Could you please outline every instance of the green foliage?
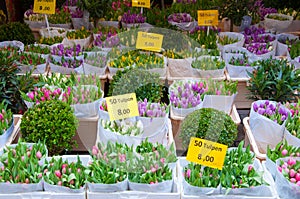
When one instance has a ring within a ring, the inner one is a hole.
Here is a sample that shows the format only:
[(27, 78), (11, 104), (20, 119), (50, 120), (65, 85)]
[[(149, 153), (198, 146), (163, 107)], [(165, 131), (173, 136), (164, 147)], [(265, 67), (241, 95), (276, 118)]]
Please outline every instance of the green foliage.
[(266, 7), (270, 7), (279, 9), (279, 8), (283, 9), (284, 8), (288, 8), (299, 9), (300, 7), (300, 1), (290, 0), (284, 0), (286, 1), (278, 0), (263, 0), (263, 2), (265, 6)]
[(300, 85), (300, 70), (294, 70), (294, 65), (289, 65), (286, 60), (280, 60), (268, 59), (260, 62), (259, 67), (252, 73), (248, 73), (250, 77), (249, 86), (246, 88), (251, 92), (249, 98), (256, 100), (270, 100), (280, 102), (292, 101), (296, 101), (296, 98), (300, 96), (296, 91), (299, 91)]
[(118, 95), (130, 93), (136, 93), (137, 100), (143, 101), (144, 99), (148, 99), (148, 101), (155, 102), (160, 102), (163, 95), (164, 87), (160, 83), (159, 74), (155, 73), (151, 73), (145, 70), (134, 68), (129, 68), (122, 71), (117, 71), (116, 75), (114, 76), (109, 88), (108, 96)]
[(210, 108), (203, 108), (193, 112), (186, 117), (183, 121), (180, 127), (180, 137), (182, 141), (183, 146), (187, 148), (189, 144), (191, 137), (195, 137), (213, 141), (230, 146), (232, 145), (237, 136), (238, 131), (237, 130), (237, 126), (231, 118), (230, 116), (225, 113), (225, 112)]
[(19, 80), (17, 76), (18, 71), (18, 67), (17, 66), (14, 62), (13, 53), (8, 51), (0, 51), (0, 58), (1, 56), (0, 63), (0, 102), (4, 101), (8, 104), (8, 108), (12, 110), (13, 113), (17, 114), (20, 110), (23, 105), (23, 104), (19, 90)]
[(296, 57), (300, 56), (300, 41), (297, 42), (293, 44), (292, 45), (290, 49), (290, 52), (289, 52), (292, 59), (296, 58)]
[(35, 42), (34, 36), (31, 30), (27, 24), (18, 22), (12, 22), (0, 26), (0, 42), (3, 41), (8, 41), (17, 40), (22, 42), (26, 45), (31, 44)]
[(49, 101), (42, 102), (32, 108), (29, 108), (23, 115), (20, 127), (23, 139), (28, 142), (36, 142), (39, 140), (45, 141), (46, 144), (49, 151), (50, 156), (60, 154), (64, 150), (70, 150), (77, 142), (73, 139), (78, 125), (78, 121), (75, 116), (73, 110), (69, 105), (64, 102), (57, 100)]

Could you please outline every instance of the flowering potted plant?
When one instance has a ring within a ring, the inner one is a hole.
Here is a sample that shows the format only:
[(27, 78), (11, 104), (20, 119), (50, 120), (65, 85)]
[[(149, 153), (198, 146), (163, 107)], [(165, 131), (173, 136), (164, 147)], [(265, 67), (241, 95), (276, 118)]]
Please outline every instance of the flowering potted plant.
[(87, 53), (87, 54), (84, 59), (83, 68), (82, 66), (82, 71), (77, 70), (78, 72), (86, 74), (92, 74), (105, 75), (106, 70), (107, 58), (107, 53), (105, 52), (100, 51), (98, 52), (93, 52)]
[(264, 18), (264, 25), (266, 29), (271, 29), (278, 32), (281, 32), (287, 29), (291, 24), (293, 20), (293, 17), (291, 16), (286, 15), (282, 14), (274, 13), (270, 13), (272, 14), (267, 14)]
[(241, 53), (243, 54), (227, 55), (228, 60), (229, 59), (227, 63), (226, 61), (226, 68), (230, 77), (237, 78), (249, 78), (249, 77), (248, 73), (252, 73), (254, 70), (257, 64), (257, 62), (252, 62), (248, 56), (247, 57), (246, 53)]
[(274, 46), (273, 46), (269, 43), (251, 43), (248, 47), (247, 45), (247, 49), (250, 53), (250, 56), (253, 61), (255, 61), (265, 59), (273, 58), (274, 55), (275, 57), (275, 50)]
[(277, 35), (277, 42), (278, 40), (276, 51), (276, 55), (279, 56), (287, 56), (289, 51), (290, 51), (291, 46), (295, 43), (299, 42), (299, 37), (291, 34), (283, 33)]
[(237, 148), (229, 148), (225, 158), (225, 162), (221, 171), (207, 167), (192, 163), (189, 163), (183, 160), (182, 159), (181, 164), (184, 168), (182, 169), (183, 181), (183, 189), (184, 195), (204, 195), (208, 194), (219, 195), (230, 195), (228, 196), (236, 195), (257, 196), (263, 194), (258, 192), (258, 190), (264, 190), (263, 195), (266, 196), (271, 196), (273, 195), (270, 187), (263, 176), (262, 168), (258, 161), (254, 158), (254, 154), (250, 152), (250, 146), (243, 150), (243, 142), (241, 142)]
[(47, 155), (47, 150), (44, 144), (40, 142), (30, 145), (27, 143), (23, 143), (20, 138), (17, 145), (13, 146), (8, 146), (3, 149), (3, 153), (0, 157), (2, 166), (0, 170), (0, 174), (1, 192), (6, 193), (30, 192), (41, 191), (43, 190), (42, 173), (43, 173), (42, 166), (42, 161)]
[(41, 55), (29, 53), (21, 53), (19, 56), (18, 61), (17, 59), (17, 64), (20, 69), (21, 74), (22, 73), (26, 73), (26, 72), (31, 70), (34, 68), (36, 68), (38, 70), (34, 72), (40, 73), (44, 73), (46, 69), (46, 59)]
[(191, 66), (193, 68), (194, 74), (196, 77), (205, 78), (217, 78), (224, 77), (225, 63), (220, 57), (209, 56), (205, 56), (205, 55), (197, 58), (192, 61)]
[(76, 46), (77, 48), (78, 44), (81, 48), (87, 48), (90, 44), (91, 36), (91, 32), (88, 30), (84, 28), (84, 26), (81, 27), (81, 28), (74, 31), (71, 31), (67, 32), (66, 38), (64, 39), (63, 43), (67, 45), (68, 46)]
[(21, 95), (24, 101), (28, 108), (30, 108), (34, 105), (38, 104), (41, 102), (50, 100), (59, 99), (62, 93), (62, 89), (61, 88), (49, 87), (43, 87), (41, 88), (35, 87), (33, 91), (31, 91), (26, 94), (21, 91)]
[(138, 50), (133, 50), (135, 51), (130, 51), (123, 54), (117, 58), (112, 60), (108, 63), (110, 73), (115, 74), (117, 70), (121, 68), (125, 68), (127, 67), (134, 66), (140, 69), (144, 69), (149, 70), (153, 73), (159, 73), (161, 78), (166, 76), (166, 72), (167, 60), (163, 57), (156, 54), (152, 52), (142, 52)]
[(77, 161), (73, 161), (57, 156), (59, 157), (54, 157), (46, 159), (43, 167), (43, 171), (44, 187), (45, 191), (56, 192), (80, 193), (84, 192), (85, 187), (86, 177), (85, 171), (86, 167), (83, 164), (81, 159), (77, 155)]
[(8, 139), (11, 135), (14, 129), (13, 115), (10, 109), (7, 108), (7, 104), (5, 104), (5, 101), (2, 101), (0, 105), (0, 111), (1, 109), (0, 116), (0, 144), (2, 148), (6, 143)]
[(32, 44), (29, 45), (24, 47), (24, 52), (27, 52), (39, 54), (43, 54), (45, 55), (50, 54), (51, 50), (50, 52), (50, 47), (46, 45)]
[(285, 126), (286, 130), (285, 134), (285, 138), (288, 142), (288, 143), (293, 145), (297, 147), (300, 141), (300, 129), (298, 128), (300, 124), (300, 105), (300, 101), (299, 99), (297, 103), (286, 103), (284, 104), (289, 110), (291, 114), (290, 114), (286, 120)]
[(91, 155), (93, 159), (92, 163), (88, 166), (87, 171), (89, 174), (87, 177), (87, 184), (89, 191), (94, 192), (109, 192), (124, 191), (128, 189), (127, 172), (128, 162), (127, 157), (130, 157), (129, 153), (133, 152), (132, 146), (131, 148), (126, 145), (124, 145), (117, 143), (113, 143), (109, 142), (105, 145), (100, 143), (92, 148)]
[(69, 9), (67, 7), (63, 7), (60, 9), (56, 9), (55, 14), (49, 16), (48, 21), (49, 19), (49, 25), (52, 27), (56, 27), (68, 29), (71, 29), (71, 15)]
[(276, 160), (276, 165), (278, 169), (277, 170), (275, 182), (275, 186), (279, 196), (283, 197), (287, 196), (291, 198), (297, 198), (299, 197), (300, 175), (299, 171), (300, 163), (300, 158), (298, 157), (284, 157), (286, 158), (281, 158)]
[(24, 16), (24, 22), (28, 24), (30, 28), (45, 28), (46, 26), (45, 16), (41, 14), (34, 13), (32, 9), (29, 9), (25, 11)]
[(239, 33), (227, 32), (221, 32), (218, 34), (217, 43), (218, 49), (223, 53), (224, 46), (229, 46), (242, 47), (244, 44), (245, 39), (243, 35), (244, 34)]
[(202, 102), (203, 95), (208, 89), (208, 87), (205, 82), (189, 81), (175, 81), (169, 88), (170, 101), (171, 107), (171, 112), (176, 116), (184, 117), (195, 110), (200, 108), (201, 100)]
[(45, 37), (41, 37), (39, 41), (39, 44), (51, 45), (55, 44), (62, 43), (62, 42), (64, 38), (60, 36), (55, 36), (53, 37), (47, 37), (49, 38)]
[(82, 27), (86, 27), (84, 28), (89, 29), (90, 24), (89, 21), (89, 12), (85, 10), (81, 10), (81, 9), (76, 7), (75, 9), (71, 10), (70, 9), (72, 24), (75, 30), (76, 29), (81, 29)]
[(194, 29), (196, 25), (195, 21), (191, 16), (190, 14), (186, 13), (175, 13), (168, 16), (168, 20), (169, 24), (176, 26), (180, 29), (186, 31), (190, 31)]
[(104, 48), (111, 48), (119, 45), (119, 37), (117, 36), (117, 32), (115, 28), (113, 27), (104, 28), (106, 27), (99, 29), (98, 28), (94, 29), (93, 40), (93, 45), (97, 47)]
[[(62, 57), (61, 60), (55, 60), (52, 56), (50, 59), (50, 66), (52, 70), (57, 72), (69, 74), (75, 71), (79, 71), (79, 67), (81, 69), (83, 64), (83, 60), (81, 59), (76, 59), (78, 58), (73, 59)], [(73, 70), (67, 70), (69, 69), (75, 69)], [(63, 67), (64, 69), (61, 68)]]
[(275, 180), (276, 177), (276, 172), (277, 168), (276, 164), (276, 160), (281, 158), (290, 157), (300, 157), (300, 148), (295, 146), (289, 145), (287, 141), (288, 140), (284, 140), (280, 142), (279, 142), (274, 149), (271, 149), (268, 145), (267, 152), (266, 163), (266, 167), (268, 170), (272, 175)]
[[(254, 137), (257, 143), (259, 150), (266, 153), (268, 144), (271, 148), (275, 148), (276, 144), (281, 141), (284, 134), (285, 126), (285, 120), (289, 117), (290, 112), (285, 106), (280, 103), (277, 103), (273, 101), (263, 100), (260, 100), (253, 102), (251, 107), (249, 119), (249, 124)], [(272, 134), (268, 133), (272, 130)], [(272, 137), (271, 141), (268, 139)]]
[(123, 14), (121, 19), (122, 25), (123, 27), (128, 28), (137, 26), (141, 26), (146, 21), (146, 17), (143, 16), (142, 13), (137, 14), (129, 12), (131, 11), (129, 10)]
[(238, 82), (236, 81), (215, 81), (211, 79), (207, 81), (208, 88), (207, 92), (204, 93), (204, 96), (202, 104), (202, 108), (212, 108), (223, 111), (228, 114), (230, 114), (231, 113), (234, 101), (237, 94), (237, 86)]
[(72, 46), (74, 47), (69, 47), (62, 44), (58, 44), (58, 45), (53, 46), (51, 52), (51, 56), (58, 60), (63, 56), (72, 58), (73, 57), (80, 58), (84, 59), (83, 58), (81, 47), (79, 44), (75, 45)]

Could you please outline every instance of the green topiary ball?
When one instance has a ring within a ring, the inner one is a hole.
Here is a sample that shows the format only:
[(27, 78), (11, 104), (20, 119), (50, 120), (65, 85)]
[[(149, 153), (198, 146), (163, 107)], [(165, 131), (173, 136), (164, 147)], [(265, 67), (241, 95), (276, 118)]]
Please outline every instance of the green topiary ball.
[(78, 126), (78, 121), (71, 106), (64, 102), (57, 100), (50, 101), (45, 101), (27, 110), (22, 117), (20, 126), (22, 137), (26, 142), (37, 142), (40, 140), (45, 142), (47, 146), (50, 156), (54, 155), (58, 155), (64, 150), (71, 150), (73, 146), (77, 144), (73, 137), (75, 136), (76, 130)]
[(230, 146), (234, 143), (238, 133), (237, 126), (231, 118), (231, 117), (224, 112), (211, 108), (202, 108), (191, 113), (184, 119), (180, 127), (180, 138), (182, 139), (182, 143), (183, 147), (187, 149), (191, 137), (195, 137), (203, 139), (209, 140)]
[(15, 40), (20, 41), (25, 44), (24, 45), (32, 44), (36, 41), (35, 40), (34, 36), (30, 28), (27, 24), (18, 22), (12, 22), (0, 26), (0, 42), (3, 41), (10, 41)]

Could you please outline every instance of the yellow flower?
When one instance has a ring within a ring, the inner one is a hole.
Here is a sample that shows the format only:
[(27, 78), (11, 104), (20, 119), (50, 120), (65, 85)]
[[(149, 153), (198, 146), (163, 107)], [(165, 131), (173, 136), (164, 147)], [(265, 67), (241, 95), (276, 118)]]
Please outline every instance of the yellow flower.
[(136, 57), (136, 61), (139, 61), (139, 57), (140, 56)]
[(123, 63), (126, 59), (125, 56), (122, 56), (122, 61)]

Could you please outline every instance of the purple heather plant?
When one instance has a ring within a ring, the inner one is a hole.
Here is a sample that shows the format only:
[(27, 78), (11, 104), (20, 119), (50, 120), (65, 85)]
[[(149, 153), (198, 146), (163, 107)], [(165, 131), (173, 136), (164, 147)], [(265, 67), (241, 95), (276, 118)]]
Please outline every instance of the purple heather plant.
[(168, 106), (166, 104), (154, 103), (148, 102), (147, 99), (144, 99), (144, 101), (139, 101), (138, 104), (139, 115), (143, 117), (165, 117), (168, 112)]
[(288, 110), (285, 106), (280, 103), (275, 104), (267, 100), (262, 103), (253, 102), (253, 110), (259, 114), (264, 116), (279, 124), (280, 125), (287, 119), (289, 115), (289, 111)]
[(124, 13), (122, 17), (121, 22), (128, 24), (139, 23), (145, 23), (146, 17), (144, 17), (140, 12), (139, 14), (131, 13), (129, 9), (128, 12)]
[(180, 83), (174, 92), (174, 90), (170, 92), (170, 101), (173, 106), (179, 108), (190, 108), (198, 106), (201, 102), (202, 94), (206, 92), (208, 90), (208, 86), (204, 83), (202, 82), (198, 82), (190, 83), (186, 82), (184, 85), (180, 85)]

